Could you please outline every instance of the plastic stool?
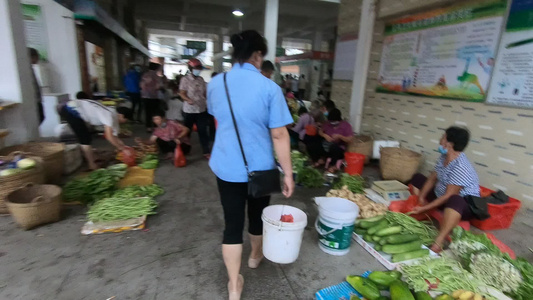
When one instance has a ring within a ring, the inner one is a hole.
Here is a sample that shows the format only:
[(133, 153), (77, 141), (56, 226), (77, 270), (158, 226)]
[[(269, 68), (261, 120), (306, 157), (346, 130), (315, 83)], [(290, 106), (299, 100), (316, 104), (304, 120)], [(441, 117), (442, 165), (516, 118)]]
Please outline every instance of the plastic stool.
[[(429, 214), (430, 216), (435, 219), (440, 223), (442, 221), (443, 217), (443, 212), (439, 210), (433, 210), (429, 212)], [(470, 229), (470, 222), (468, 221), (460, 221), (458, 225), (464, 229), (465, 230), (469, 231)]]

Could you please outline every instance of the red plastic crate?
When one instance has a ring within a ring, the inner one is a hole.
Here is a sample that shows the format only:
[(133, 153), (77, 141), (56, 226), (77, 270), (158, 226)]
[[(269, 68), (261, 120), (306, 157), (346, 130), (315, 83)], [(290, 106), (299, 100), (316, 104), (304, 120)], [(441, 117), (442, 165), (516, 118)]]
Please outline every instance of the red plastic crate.
[[(492, 204), (488, 203), (488, 211), (491, 217), (483, 221), (475, 219), (471, 219), (471, 224), (476, 227), (482, 230), (491, 230), (506, 229), (510, 227), (516, 213), (521, 207), (521, 202), (518, 200), (510, 197), (508, 203), (499, 205)], [(487, 196), (494, 192), (494, 191), (480, 186), (480, 193), (482, 197)]]
[[(392, 200), (389, 206), (389, 210), (395, 212), (406, 213), (411, 212), (414, 207), (417, 206), (418, 202), (418, 197), (415, 195), (411, 195), (407, 200), (393, 201)], [(419, 221), (427, 220), (430, 219), (428, 215), (429, 214), (423, 213), (425, 214), (411, 214), (410, 216), (414, 218)]]

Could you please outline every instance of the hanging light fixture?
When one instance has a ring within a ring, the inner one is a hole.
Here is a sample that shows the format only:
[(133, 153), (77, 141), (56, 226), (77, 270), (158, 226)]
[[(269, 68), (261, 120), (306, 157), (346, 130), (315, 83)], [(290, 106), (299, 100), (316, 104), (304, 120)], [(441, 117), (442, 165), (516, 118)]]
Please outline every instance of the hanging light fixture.
[(241, 17), (245, 15), (244, 14), (240, 9), (237, 9), (233, 10), (232, 14), (237, 17)]

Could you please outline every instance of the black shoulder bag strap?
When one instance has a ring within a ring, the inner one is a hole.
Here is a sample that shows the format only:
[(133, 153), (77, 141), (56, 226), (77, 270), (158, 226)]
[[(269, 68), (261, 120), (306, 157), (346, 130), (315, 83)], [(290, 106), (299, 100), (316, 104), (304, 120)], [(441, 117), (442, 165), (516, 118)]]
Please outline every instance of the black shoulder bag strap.
[(231, 101), (226, 78), (227, 73), (224, 73), (224, 84), (228, 102), (233, 122), (237, 137), (241, 152), (245, 166), (247, 173), (250, 174), (246, 157), (244, 151), (239, 132), (234, 113), (232, 106), (232, 102)]

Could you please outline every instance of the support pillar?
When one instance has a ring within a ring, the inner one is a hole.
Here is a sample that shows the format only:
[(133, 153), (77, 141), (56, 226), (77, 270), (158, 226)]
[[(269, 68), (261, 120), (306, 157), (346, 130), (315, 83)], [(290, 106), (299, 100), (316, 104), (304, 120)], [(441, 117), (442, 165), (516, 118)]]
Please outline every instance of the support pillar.
[[(223, 51), (223, 44), (224, 40), (223, 35), (215, 35), (215, 37), (213, 40), (213, 53), (215, 54), (219, 53)], [(220, 73), (224, 72), (223, 65), (223, 57), (218, 57), (213, 60), (213, 68), (214, 72)]]
[(313, 41), (313, 51), (322, 51), (322, 45), (323, 39), (322, 32), (318, 30), (314, 32), (315, 33)]
[(355, 132), (359, 133), (361, 126), (362, 116), (364, 101), (364, 97), (366, 89), (366, 84), (370, 59), (372, 41), (375, 17), (375, 9), (376, 5), (375, 0), (363, 0), (357, 46), (355, 67), (353, 84), (352, 85), (352, 92), (350, 102), (350, 120)]
[(0, 52), (0, 69), (4, 71), (0, 73), (0, 99), (7, 101), (19, 103), (15, 106), (4, 110), (0, 110), (0, 129), (5, 129), (9, 130), (10, 134), (5, 141), (5, 146), (22, 143), (38, 139), (39, 134), (38, 127), (39, 126), (37, 102), (33, 85), (33, 81), (29, 55), (26, 45), (24, 27), (19, 0), (1, 0), (0, 5)]
[(264, 34), (267, 41), (268, 49), (268, 53), (265, 57), (265, 60), (269, 60), (275, 63), (276, 51), (276, 47), (278, 23), (279, 4), (279, 0), (266, 0), (264, 28)]

